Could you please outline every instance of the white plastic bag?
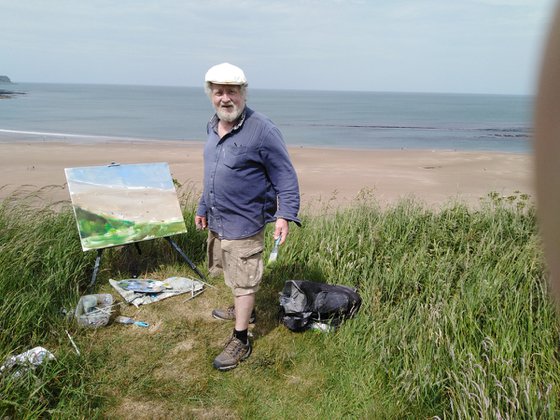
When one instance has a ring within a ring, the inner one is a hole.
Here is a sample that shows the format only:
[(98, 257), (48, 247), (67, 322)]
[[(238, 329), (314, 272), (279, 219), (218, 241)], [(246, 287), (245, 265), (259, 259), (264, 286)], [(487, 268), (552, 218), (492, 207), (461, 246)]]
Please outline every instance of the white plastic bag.
[(21, 366), (20, 368), (16, 368), (13, 373), (13, 377), (18, 377), (30, 369), (33, 369), (47, 361), (55, 359), (55, 356), (45, 348), (38, 346), (18, 355), (8, 357), (0, 367), (0, 374), (4, 374), (4, 372), (16, 367), (17, 366)]

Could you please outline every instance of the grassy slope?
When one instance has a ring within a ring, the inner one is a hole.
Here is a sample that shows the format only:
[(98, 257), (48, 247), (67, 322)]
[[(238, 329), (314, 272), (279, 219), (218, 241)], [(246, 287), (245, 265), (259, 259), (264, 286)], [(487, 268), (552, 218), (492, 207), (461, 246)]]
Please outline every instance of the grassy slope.
[[(254, 353), (241, 367), (225, 374), (214, 371), (210, 365), (233, 326), (210, 318), (212, 307), (230, 304), (230, 295), (220, 278), (212, 281), (216, 286), (190, 302), (180, 296), (141, 308), (125, 307), (122, 313), (150, 323), (149, 329), (114, 324), (98, 330), (81, 330), (60, 314), (60, 308), (73, 306), (88, 283), (95, 253), (82, 253), (71, 211), (31, 210), (20, 200), (4, 202), (0, 208), (0, 356), (21, 352), (38, 345), (49, 348), (58, 359), (17, 381), (7, 375), (0, 377), (0, 413), (32, 417), (50, 413), (58, 417), (142, 417), (277, 418), (498, 417), (553, 417), (558, 414), (559, 372), (557, 349), (558, 321), (548, 298), (534, 212), (524, 197), (512, 197), (506, 201), (494, 196), (478, 211), (453, 204), (436, 213), (410, 201), (382, 211), (367, 197), (350, 209), (321, 216), (304, 215), (305, 228), (294, 229), (275, 266), (267, 268), (262, 290), (257, 299), (259, 320), (253, 329)], [(364, 301), (357, 318), (346, 322), (336, 333), (292, 333), (277, 323), (278, 293), (287, 279), (306, 279), (357, 286)], [(143, 242), (141, 259), (129, 248), (105, 251), (98, 283), (100, 292), (111, 292), (107, 278), (128, 278), (131, 269), (140, 270), (142, 276), (161, 279), (176, 275), (194, 275), (163, 241)], [(204, 233), (192, 230), (177, 240), (199, 267), (204, 267)], [(83, 355), (76, 357), (64, 330), (72, 335)], [(193, 205), (186, 204), (185, 220), (192, 220)]]

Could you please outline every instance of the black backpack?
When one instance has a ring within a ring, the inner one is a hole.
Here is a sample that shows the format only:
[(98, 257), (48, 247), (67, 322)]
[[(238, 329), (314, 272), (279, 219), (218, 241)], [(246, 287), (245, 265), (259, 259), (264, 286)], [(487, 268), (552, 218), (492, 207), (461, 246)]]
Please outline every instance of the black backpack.
[(287, 280), (280, 295), (280, 321), (288, 328), (293, 331), (304, 331), (311, 327), (314, 323), (318, 322), (327, 324), (334, 328), (338, 327), (343, 320), (355, 316), (361, 304), (361, 298), (355, 289), (344, 285), (333, 285), (302, 280)]

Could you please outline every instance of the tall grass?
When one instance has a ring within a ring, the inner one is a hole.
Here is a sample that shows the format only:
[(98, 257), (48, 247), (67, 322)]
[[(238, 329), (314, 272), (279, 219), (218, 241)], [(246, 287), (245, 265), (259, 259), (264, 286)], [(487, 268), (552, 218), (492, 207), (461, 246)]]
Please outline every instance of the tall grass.
[[(81, 295), (91, 292), (88, 288), (91, 280), (96, 252), (82, 252), (74, 216), (69, 203), (49, 203), (45, 200), (51, 187), (36, 191), (23, 191), (0, 202), (0, 364), (10, 355), (15, 355), (40, 345), (57, 354), (57, 361), (40, 367), (38, 375), (30, 371), (18, 379), (7, 373), (0, 377), (0, 414), (35, 417), (47, 414), (57, 417), (88, 417), (97, 411), (97, 392), (88, 382), (96, 368), (87, 357), (77, 357), (69, 337), (80, 335), (80, 331), (70, 318)], [(155, 261), (171, 264), (179, 260), (168, 245), (154, 241), (141, 244), (142, 255), (138, 257), (134, 249), (109, 249), (103, 253), (100, 278), (108, 279), (103, 273), (116, 274), (133, 270), (139, 274)], [(190, 238), (190, 233), (177, 240), (181, 245)], [(200, 256), (204, 254), (200, 245), (194, 254)]]
[[(229, 303), (230, 295), (220, 279), (213, 282), (217, 287), (186, 304), (179, 296), (138, 311), (156, 326), (145, 333), (110, 326), (99, 330), (79, 330), (59, 312), (74, 305), (90, 279), (94, 255), (81, 251), (71, 210), (27, 207), (21, 198), (4, 201), (0, 206), (0, 355), (5, 356), (41, 344), (57, 354), (57, 361), (29, 374), (23, 382), (5, 374), (0, 379), (0, 413), (32, 417), (51, 415), (58, 417), (110, 416), (125, 417), (356, 418), (555, 418), (559, 413), (558, 318), (547, 294), (546, 275), (533, 206), (525, 195), (502, 198), (492, 193), (477, 210), (453, 202), (435, 212), (414, 201), (404, 201), (384, 210), (366, 193), (347, 210), (328, 210), (322, 215), (303, 214), (304, 228), (293, 228), (276, 264), (266, 269), (262, 289), (257, 298), (258, 321), (253, 330), (254, 354), (236, 370), (225, 374), (214, 371), (210, 365), (232, 327), (205, 316), (211, 306)], [(292, 333), (277, 323), (278, 293), (287, 279), (306, 279), (357, 287), (364, 301), (357, 317), (344, 323), (334, 334)], [(165, 242), (153, 241), (141, 244), (142, 256), (123, 250), (108, 250), (100, 273), (97, 288), (105, 288), (107, 277), (127, 276), (131, 267), (146, 276), (192, 275)], [(204, 272), (204, 233), (191, 229), (177, 241)], [(70, 330), (83, 351), (80, 358), (74, 353), (63, 330)], [(194, 211), (193, 199), (184, 199), (185, 219), (190, 227)]]

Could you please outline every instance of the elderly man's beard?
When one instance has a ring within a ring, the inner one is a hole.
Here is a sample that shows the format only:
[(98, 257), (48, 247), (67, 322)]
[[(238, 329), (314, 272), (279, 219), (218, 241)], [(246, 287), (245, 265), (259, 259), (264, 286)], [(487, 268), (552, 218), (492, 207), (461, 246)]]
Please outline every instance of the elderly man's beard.
[(219, 119), (230, 123), (236, 121), (242, 113), (243, 109), (242, 107), (239, 107), (234, 104), (227, 107), (218, 107), (216, 110)]

